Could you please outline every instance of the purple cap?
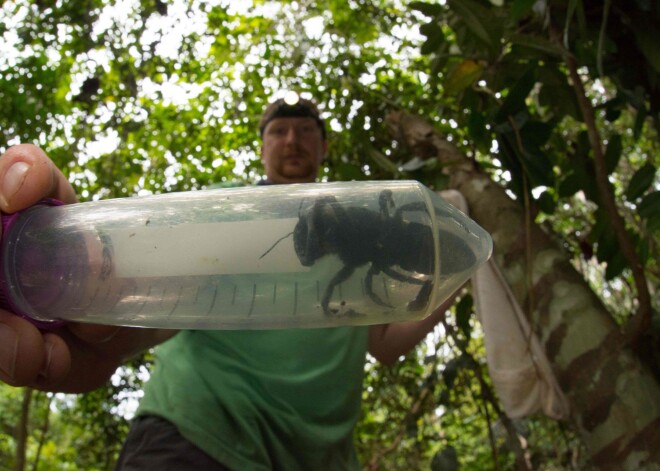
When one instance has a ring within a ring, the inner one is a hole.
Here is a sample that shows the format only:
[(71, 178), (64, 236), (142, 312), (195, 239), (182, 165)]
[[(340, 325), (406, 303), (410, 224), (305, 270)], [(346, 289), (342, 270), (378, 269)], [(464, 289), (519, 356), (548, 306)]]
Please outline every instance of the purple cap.
[[(63, 325), (66, 322), (57, 320), (39, 320), (35, 319), (21, 309), (13, 300), (12, 294), (6, 279), (4, 270), (0, 263), (0, 308), (6, 309), (11, 311), (18, 316), (28, 320), (40, 329), (45, 330), (52, 330)], [(13, 225), (24, 211), (20, 211), (10, 214), (0, 213), (0, 219), (2, 226), (2, 235), (7, 234)], [(47, 198), (42, 200), (35, 205), (59, 206), (65, 204), (57, 199)], [(0, 262), (4, 249), (4, 237), (0, 243), (2, 250), (0, 253)]]

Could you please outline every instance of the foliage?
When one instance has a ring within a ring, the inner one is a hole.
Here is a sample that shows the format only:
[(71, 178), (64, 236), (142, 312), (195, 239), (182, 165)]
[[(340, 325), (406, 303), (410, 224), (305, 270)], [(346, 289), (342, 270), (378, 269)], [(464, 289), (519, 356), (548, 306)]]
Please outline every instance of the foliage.
[[(529, 1), (517, 0), (504, 3), (471, 0), (449, 1), (445, 5), (416, 2), (410, 5), (430, 19), (420, 29), (427, 38), (421, 50), (432, 55), (433, 85), (444, 98), (444, 115), (456, 121), (477, 158), (490, 152), (498, 160), (483, 157), (503, 175), (507, 187), (539, 221), (548, 221), (556, 228), (576, 257), (605, 266), (598, 284), (605, 284), (606, 292), (618, 291), (608, 283), (634, 285), (630, 259), (625, 257), (620, 238), (611, 229), (615, 218), (597, 178), (598, 153), (602, 153), (608, 182), (612, 182), (618, 210), (625, 218), (627, 234), (647, 275), (657, 282), (658, 213), (658, 147), (660, 75), (656, 54), (647, 47), (647, 35), (660, 30), (660, 7), (648, 2)], [(588, 121), (575, 82), (585, 83), (587, 104), (595, 111), (595, 122)], [(595, 142), (590, 136), (592, 132), (601, 138)], [(568, 228), (566, 218), (575, 218)], [(620, 313), (615, 301), (609, 304)]]
[[(151, 362), (151, 358), (147, 356), (127, 365), (116, 373), (112, 381), (102, 388), (88, 394), (74, 396), (33, 391), (27, 427), (30, 432), (26, 452), (26, 467), (36, 471), (57, 470), (112, 470), (122, 442), (128, 430), (128, 422), (122, 407), (130, 406), (138, 398), (145, 372)], [(0, 383), (0, 408), (2, 415), (0, 438), (0, 469), (15, 469), (17, 428), (21, 426), (20, 419), (20, 409), (24, 390), (13, 388)]]
[[(545, 223), (561, 240), (583, 273), (623, 325), (632, 315), (638, 295), (630, 260), (622, 255), (594, 170), (595, 145), (588, 132), (597, 129), (612, 193), (650, 287), (658, 285), (657, 251), (660, 220), (657, 168), (660, 67), (652, 39), (659, 29), (660, 6), (647, 1), (537, 0), (450, 0), (434, 3), (375, 0), (335, 0), (238, 3), (192, 0), (187, 2), (127, 1), (117, 3), (95, 0), (65, 2), (17, 0), (3, 3), (0, 12), (0, 150), (20, 141), (40, 144), (67, 174), (82, 200), (196, 189), (221, 181), (258, 179), (263, 171), (258, 156), (257, 122), (265, 102), (289, 88), (317, 98), (330, 127), (331, 150), (322, 173), (325, 180), (413, 178), (439, 190), (447, 183), (436, 159), (422, 151), (412, 156), (388, 136), (384, 118), (390, 109), (405, 109), (425, 117), (486, 169), (528, 210), (530, 220)], [(468, 296), (433, 338), (393, 368), (367, 364), (363, 416), (355, 435), (362, 462), (384, 469), (485, 469), (508, 469), (522, 461), (537, 470), (543, 465), (571, 468), (582, 464), (583, 451), (572, 432), (539, 417), (511, 424), (502, 413), (490, 389), (479, 331)], [(108, 469), (127, 426), (117, 407), (127, 392), (139, 390), (139, 364), (119, 373), (124, 378), (97, 392), (79, 397), (33, 395), (29, 425), (28, 463), (39, 455), (38, 469)], [(1, 386), (0, 462), (13, 466), (21, 392)], [(575, 68), (595, 114), (593, 125), (587, 122), (570, 75)]]

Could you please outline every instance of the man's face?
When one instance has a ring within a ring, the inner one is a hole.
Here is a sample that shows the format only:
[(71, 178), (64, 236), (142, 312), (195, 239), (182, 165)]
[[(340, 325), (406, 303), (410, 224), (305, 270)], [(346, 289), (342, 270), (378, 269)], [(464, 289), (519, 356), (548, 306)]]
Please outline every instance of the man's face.
[(268, 180), (275, 184), (313, 182), (316, 177), (321, 163), (326, 155), (327, 147), (327, 142), (323, 137), (321, 130), (316, 121), (309, 117), (282, 117), (274, 119), (268, 123), (263, 132), (261, 152), (261, 159), (264, 166)]

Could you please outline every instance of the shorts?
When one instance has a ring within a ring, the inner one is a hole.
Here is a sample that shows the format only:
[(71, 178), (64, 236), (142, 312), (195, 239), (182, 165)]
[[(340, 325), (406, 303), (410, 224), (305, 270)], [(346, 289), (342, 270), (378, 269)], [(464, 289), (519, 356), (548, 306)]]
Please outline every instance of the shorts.
[(181, 435), (174, 424), (160, 417), (147, 415), (137, 417), (134, 421), (128, 434), (115, 467), (115, 471), (230, 471)]

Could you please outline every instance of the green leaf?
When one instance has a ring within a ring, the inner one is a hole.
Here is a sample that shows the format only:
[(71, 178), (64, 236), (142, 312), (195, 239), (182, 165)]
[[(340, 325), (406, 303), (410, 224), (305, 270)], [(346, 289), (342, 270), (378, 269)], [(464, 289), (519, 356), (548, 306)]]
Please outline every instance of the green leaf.
[(443, 380), (447, 388), (451, 389), (453, 386), (458, 373), (461, 366), (461, 357), (450, 360), (446, 365), (442, 373)]
[(574, 14), (578, 5), (581, 6), (581, 0), (569, 0), (565, 24), (564, 29), (564, 37), (563, 41), (565, 45), (568, 45), (568, 41), (570, 25)]
[(484, 68), (483, 65), (472, 60), (464, 60), (453, 68), (448, 75), (444, 83), (444, 90), (447, 95), (456, 95), (472, 85), (481, 75)]
[(610, 220), (609, 216), (605, 210), (600, 208), (595, 211), (595, 222), (590, 231), (588, 235), (587, 240), (589, 243), (594, 244), (599, 240), (603, 232), (610, 227)]
[(473, 311), (473, 299), (471, 295), (465, 295), (459, 302), (456, 306), (456, 322), (458, 326), (464, 334), (468, 340), (471, 336), (471, 326), (470, 321)]
[(399, 173), (399, 169), (397, 165), (393, 162), (389, 158), (379, 151), (375, 149), (370, 149), (369, 155), (376, 165), (387, 172), (396, 175)]
[(608, 175), (613, 172), (616, 168), (620, 159), (622, 152), (622, 140), (620, 134), (615, 134), (610, 137), (606, 150), (604, 158), (605, 158), (606, 171)]
[(421, 47), (421, 54), (427, 55), (436, 52), (445, 41), (445, 36), (439, 24), (435, 22), (431, 22), (423, 25), (420, 28), (420, 32), (428, 38)]
[(642, 196), (647, 189), (651, 186), (654, 180), (656, 172), (656, 167), (650, 163), (648, 163), (636, 171), (629, 183), (626, 193), (626, 197), (629, 201), (633, 201)]
[(424, 159), (420, 158), (416, 156), (404, 163), (400, 166), (401, 170), (407, 172), (413, 172), (424, 168), (426, 164)]
[(613, 231), (609, 230), (606, 230), (601, 233), (599, 238), (597, 244), (596, 256), (599, 262), (609, 263), (612, 258), (621, 251), (618, 248), (618, 242), (615, 235)]
[(646, 24), (633, 28), (637, 44), (640, 50), (644, 55), (650, 65), (655, 71), (660, 73), (660, 48), (658, 48), (658, 39), (660, 36), (660, 32), (651, 26), (648, 21), (645, 21)]
[(485, 114), (475, 110), (472, 110), (468, 119), (468, 132), (472, 141), (476, 146), (479, 151), (485, 154), (489, 152), (492, 141), (491, 133), (486, 128), (487, 121)]
[(444, 11), (444, 7), (440, 4), (434, 3), (434, 4), (423, 2), (416, 1), (409, 4), (409, 7), (414, 10), (418, 11), (425, 15), (430, 17), (434, 17), (440, 14)]
[(475, 12), (480, 11), (480, 6), (470, 0), (448, 0), (448, 3), (451, 9), (465, 24), (475, 35), (489, 46), (493, 46), (493, 40), (489, 34), (485, 24), (489, 19), (486, 17), (481, 17)]
[(544, 191), (538, 196), (537, 203), (542, 211), (547, 214), (553, 214), (556, 208), (556, 202), (553, 196), (548, 191)]
[(560, 58), (565, 54), (565, 50), (548, 40), (542, 37), (527, 34), (515, 33), (510, 36), (510, 40), (512, 44), (521, 47), (529, 48)]
[(552, 162), (549, 159), (546, 153), (537, 151), (529, 151), (525, 150), (522, 155), (523, 161), (523, 165), (533, 187), (540, 186), (549, 186), (554, 183)]
[(576, 97), (575, 93), (568, 83), (566, 75), (560, 70), (549, 65), (538, 70), (538, 81), (542, 83), (541, 90), (539, 96), (539, 102), (544, 106), (549, 108), (554, 116), (559, 119), (566, 115), (570, 116), (581, 122), (582, 117)]
[(633, 135), (636, 142), (640, 138), (644, 125), (647, 115), (647, 110), (645, 105), (642, 102), (637, 109), (637, 113), (633, 127)]
[(446, 406), (450, 406), (451, 404), (451, 400), (448, 388), (443, 388), (437, 398), (436, 403), (438, 405)]
[(621, 115), (622, 111), (620, 107), (611, 106), (607, 106), (609, 107), (606, 107), (606, 112), (605, 117), (607, 121), (611, 122), (615, 122)]
[(637, 207), (637, 211), (640, 217), (648, 219), (655, 215), (660, 215), (660, 191), (655, 191), (644, 196), (641, 201)]
[(536, 83), (536, 77), (534, 68), (529, 68), (515, 83), (510, 89), (504, 102), (498, 111), (495, 119), (497, 123), (506, 122), (509, 116), (514, 116), (519, 112), (527, 109), (525, 102), (525, 100)]
[(656, 214), (649, 216), (646, 220), (646, 228), (649, 233), (654, 233), (660, 231), (660, 213), (656, 213)]
[(578, 192), (581, 188), (581, 181), (578, 175), (574, 171), (560, 181), (558, 189), (558, 195), (563, 198), (571, 196)]
[(623, 270), (627, 265), (627, 263), (621, 251), (616, 251), (613, 255), (607, 262), (605, 273), (605, 279), (609, 281), (620, 275)]
[[(602, 231), (598, 240), (598, 245), (596, 255), (599, 262), (603, 262), (607, 264), (605, 275), (606, 280), (611, 280), (620, 275), (623, 270), (629, 265), (621, 250), (616, 234), (610, 228), (609, 230), (609, 223), (606, 229)], [(629, 231), (627, 235), (636, 246), (639, 241), (639, 237)]]
[(362, 180), (365, 178), (364, 173), (360, 168), (354, 165), (346, 163), (339, 163), (335, 169), (337, 176), (343, 180)]
[(647, 263), (651, 254), (650, 246), (651, 242), (648, 238), (640, 237), (636, 247), (636, 251), (639, 257), (642, 266), (645, 266)]
[(537, 0), (514, 0), (511, 7), (511, 13), (514, 18), (519, 19), (526, 15), (531, 11), (534, 4)]
[(449, 445), (434, 455), (430, 466), (431, 471), (457, 471), (461, 468), (459, 468), (458, 456), (455, 448)]
[(432, 173), (431, 187), (436, 190), (443, 190), (449, 188), (450, 176), (443, 172), (436, 172), (438, 171)]

